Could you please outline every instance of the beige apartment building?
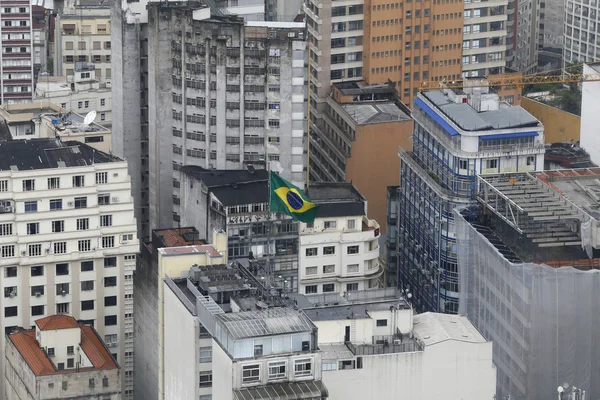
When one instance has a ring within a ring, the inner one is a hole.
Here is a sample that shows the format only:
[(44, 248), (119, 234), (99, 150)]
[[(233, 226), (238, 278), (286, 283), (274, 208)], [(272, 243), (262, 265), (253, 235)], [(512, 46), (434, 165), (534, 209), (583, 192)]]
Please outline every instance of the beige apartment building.
[(101, 82), (110, 82), (112, 77), (111, 68), (111, 42), (110, 19), (110, 8), (105, 8), (78, 6), (72, 15), (65, 13), (56, 17), (54, 75), (71, 77), (75, 75), (76, 63), (86, 63), (95, 66), (88, 78), (93, 78)]

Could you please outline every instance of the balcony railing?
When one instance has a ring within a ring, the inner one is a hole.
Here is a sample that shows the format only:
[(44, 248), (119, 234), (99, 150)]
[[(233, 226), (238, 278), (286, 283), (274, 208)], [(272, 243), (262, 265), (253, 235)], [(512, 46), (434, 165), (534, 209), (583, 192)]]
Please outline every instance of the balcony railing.
[(423, 345), (417, 340), (406, 337), (402, 339), (397, 335), (391, 335), (387, 336), (373, 336), (373, 344), (360, 344), (346, 343), (347, 347), (356, 355), (368, 355), (387, 354), (411, 352), (423, 351)]

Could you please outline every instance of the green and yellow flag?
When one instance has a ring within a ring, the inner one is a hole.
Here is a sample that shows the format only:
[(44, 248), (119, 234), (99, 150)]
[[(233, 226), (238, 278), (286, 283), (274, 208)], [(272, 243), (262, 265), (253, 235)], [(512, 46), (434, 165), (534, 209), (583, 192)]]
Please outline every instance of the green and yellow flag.
[(271, 171), (270, 174), (270, 211), (275, 212), (284, 213), (290, 216), (294, 219), (304, 222), (313, 222), (320, 207), (311, 202), (299, 188), (282, 178), (277, 174)]

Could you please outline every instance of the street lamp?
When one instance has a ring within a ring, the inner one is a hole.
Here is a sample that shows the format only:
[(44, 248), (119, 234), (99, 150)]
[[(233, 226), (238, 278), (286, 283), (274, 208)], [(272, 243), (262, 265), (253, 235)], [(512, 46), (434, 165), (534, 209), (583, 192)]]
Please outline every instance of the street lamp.
[(564, 391), (564, 390), (563, 386), (558, 386), (557, 390), (558, 396), (558, 400), (562, 400), (562, 394)]

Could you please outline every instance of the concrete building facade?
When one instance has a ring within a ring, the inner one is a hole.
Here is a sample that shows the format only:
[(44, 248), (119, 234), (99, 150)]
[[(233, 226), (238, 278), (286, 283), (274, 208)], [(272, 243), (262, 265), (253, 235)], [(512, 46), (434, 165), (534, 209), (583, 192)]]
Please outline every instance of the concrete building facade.
[(347, 293), (383, 287), (384, 262), (380, 255), (379, 238), (381, 234), (379, 223), (367, 217), (367, 201), (351, 183), (317, 184), (313, 182), (308, 191), (308, 195), (312, 201), (320, 207), (316, 218), (313, 223), (300, 223), (300, 241), (298, 278), (299, 282), (298, 292), (306, 295), (326, 293)]
[[(126, 163), (118, 158), (74, 141), (62, 142), (58, 139), (34, 139), (25, 141), (7, 141), (0, 144), (0, 242), (0, 268), (2, 272), (0, 306), (3, 310), (0, 328), (7, 335), (17, 327), (32, 327), (36, 320), (45, 315), (66, 314), (91, 323), (105, 340), (116, 360), (121, 360), (124, 372), (121, 376), (124, 398), (132, 398), (133, 384), (133, 272), (135, 268), (138, 245), (129, 177)], [(5, 345), (3, 334), (0, 344)]]
[(403, 290), (407, 290), (413, 295), (413, 305), (419, 310), (453, 313), (458, 312), (459, 284), (456, 256), (456, 234), (452, 210), (459, 205), (468, 205), (474, 201), (475, 181), (477, 175), (504, 172), (534, 171), (543, 170), (544, 162), (544, 144), (543, 127), (538, 120), (519, 107), (513, 107), (500, 101), (498, 95), (479, 88), (470, 89), (465, 87), (463, 91), (455, 91), (447, 89), (422, 92), (414, 102), (413, 117), (415, 122), (412, 153), (400, 151), (399, 155), (401, 160), (397, 232), (398, 286)]
[(585, 0), (566, 1), (565, 12), (563, 60), (566, 65), (573, 64), (578, 64), (586, 62), (595, 62), (600, 56), (600, 37), (597, 33), (597, 16), (600, 11), (598, 1), (593, 1), (589, 2)]
[(2, 2), (0, 13), (1, 26), (0, 31), (2, 43), (1, 61), (0, 65), (1, 81), (0, 103), (5, 104), (25, 102), (32, 100), (34, 85), (32, 24), (32, 11), (30, 2), (25, 0), (7, 0)]
[[(134, 337), (135, 341), (134, 364), (136, 369), (141, 372), (135, 374), (135, 399), (152, 400), (170, 398), (174, 400), (178, 397), (166, 396), (165, 366), (166, 350), (165, 328), (166, 316), (172, 313), (174, 309), (166, 307), (163, 280), (168, 276), (179, 278), (183, 273), (188, 273), (193, 264), (199, 268), (225, 265), (227, 258), (227, 236), (223, 233), (214, 233), (212, 245), (200, 239), (199, 232), (194, 228), (174, 228), (153, 231), (152, 241), (146, 242), (142, 248), (140, 267), (137, 269), (134, 279), (134, 304), (137, 316), (134, 327)], [(196, 329), (186, 330), (187, 325), (177, 325), (182, 335), (196, 336)], [(170, 346), (179, 346), (182, 342), (176, 341)], [(190, 390), (193, 389), (189, 382), (195, 382), (195, 379), (186, 383)]]
[(65, 315), (52, 315), (35, 321), (34, 329), (15, 332), (7, 336), (5, 356), (7, 361), (6, 378), (6, 400), (72, 399), (91, 400), (100, 398), (104, 400), (121, 400), (121, 373), (119, 365), (112, 357), (108, 348), (92, 325), (79, 324), (73, 317)]

